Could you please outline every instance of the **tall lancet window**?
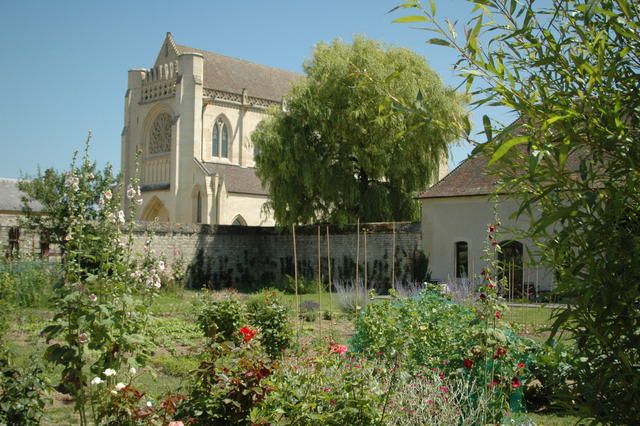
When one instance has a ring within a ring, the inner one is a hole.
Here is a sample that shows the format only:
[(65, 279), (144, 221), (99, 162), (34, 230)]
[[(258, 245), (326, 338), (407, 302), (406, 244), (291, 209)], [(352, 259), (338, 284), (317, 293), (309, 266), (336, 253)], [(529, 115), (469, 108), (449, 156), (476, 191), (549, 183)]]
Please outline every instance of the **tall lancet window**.
[(196, 223), (202, 223), (202, 198), (201, 193), (202, 192), (198, 191), (196, 201)]
[(220, 118), (214, 123), (213, 132), (213, 136), (212, 153), (213, 157), (225, 158), (229, 158), (229, 145), (228, 136), (229, 132), (228, 127), (224, 120)]

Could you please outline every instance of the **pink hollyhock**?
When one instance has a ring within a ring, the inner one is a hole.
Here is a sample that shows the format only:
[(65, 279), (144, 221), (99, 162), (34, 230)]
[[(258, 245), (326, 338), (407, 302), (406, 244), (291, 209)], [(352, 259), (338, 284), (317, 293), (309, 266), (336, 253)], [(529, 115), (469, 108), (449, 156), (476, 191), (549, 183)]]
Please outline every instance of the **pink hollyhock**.
[(340, 344), (335, 344), (335, 343), (330, 346), (330, 351), (331, 353), (344, 354), (348, 350), (347, 346)]

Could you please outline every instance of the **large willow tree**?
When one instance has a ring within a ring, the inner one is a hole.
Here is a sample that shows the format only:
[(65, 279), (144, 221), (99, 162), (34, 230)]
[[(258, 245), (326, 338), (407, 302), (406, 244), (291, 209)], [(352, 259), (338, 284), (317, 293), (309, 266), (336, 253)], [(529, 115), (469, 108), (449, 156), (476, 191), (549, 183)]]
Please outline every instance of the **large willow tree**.
[[(459, 137), (466, 119), (463, 97), (444, 85), (438, 75), (428, 67), (425, 59), (406, 49), (384, 47), (378, 42), (357, 37), (351, 45), (336, 40), (330, 44), (318, 43), (312, 59), (304, 65), (305, 77), (285, 97), (285, 108), (273, 112), (251, 136), (260, 153), (256, 157), (258, 175), (270, 190), (270, 206), (279, 224), (304, 223), (323, 221), (338, 223), (365, 221), (412, 220), (418, 217), (419, 207), (414, 197), (417, 191), (425, 189), (437, 176), (441, 161), (446, 161), (448, 145)], [(417, 105), (425, 112), (419, 116), (411, 112)]]

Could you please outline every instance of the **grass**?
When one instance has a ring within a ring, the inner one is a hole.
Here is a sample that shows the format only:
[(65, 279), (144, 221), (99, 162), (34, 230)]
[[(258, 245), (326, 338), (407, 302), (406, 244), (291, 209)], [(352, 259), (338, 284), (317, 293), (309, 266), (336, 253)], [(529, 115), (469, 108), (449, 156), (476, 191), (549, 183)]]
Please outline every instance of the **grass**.
[[(147, 392), (145, 398), (156, 401), (168, 392), (175, 392), (187, 383), (191, 372), (198, 366), (200, 353), (205, 341), (193, 319), (203, 292), (180, 291), (173, 293), (162, 293), (154, 302), (151, 309), (156, 317), (151, 327), (154, 331), (158, 348), (148, 367), (140, 371), (135, 383)], [(319, 303), (320, 307), (310, 321), (301, 320), (298, 325), (302, 343), (317, 338), (328, 339), (347, 344), (353, 332), (352, 316), (342, 313), (337, 295), (333, 294), (332, 304), (329, 293), (299, 295), (301, 302), (308, 301)], [(50, 308), (23, 308), (14, 310), (8, 337), (10, 348), (15, 352), (17, 364), (25, 365), (30, 362), (31, 356), (40, 357), (47, 345), (38, 334), (54, 314)], [(47, 406), (43, 425), (78, 425), (78, 419), (73, 410), (73, 403), (59, 393), (53, 393), (50, 402)], [(507, 319), (525, 328), (547, 326), (551, 323), (551, 310), (546, 308), (514, 307), (506, 315)], [(539, 425), (575, 425), (578, 418), (553, 415), (530, 414), (531, 418)], [(61, 367), (46, 365), (46, 375), (51, 383), (58, 383)], [(284, 301), (295, 311), (295, 295), (284, 295)], [(320, 315), (331, 307), (334, 314), (333, 320), (324, 320)], [(210, 293), (208, 297), (220, 297), (222, 293)]]

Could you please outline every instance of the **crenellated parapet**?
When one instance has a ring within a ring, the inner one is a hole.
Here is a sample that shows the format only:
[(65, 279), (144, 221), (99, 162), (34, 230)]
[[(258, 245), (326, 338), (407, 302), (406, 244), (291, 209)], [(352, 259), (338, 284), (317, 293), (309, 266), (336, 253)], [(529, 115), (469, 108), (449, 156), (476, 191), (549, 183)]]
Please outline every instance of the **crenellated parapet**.
[(175, 96), (177, 83), (179, 74), (179, 69), (178, 60), (158, 65), (144, 72), (142, 82), (142, 89), (141, 104)]

